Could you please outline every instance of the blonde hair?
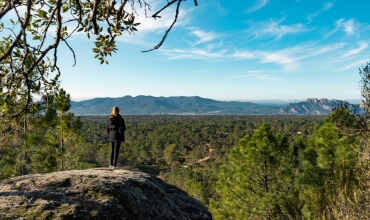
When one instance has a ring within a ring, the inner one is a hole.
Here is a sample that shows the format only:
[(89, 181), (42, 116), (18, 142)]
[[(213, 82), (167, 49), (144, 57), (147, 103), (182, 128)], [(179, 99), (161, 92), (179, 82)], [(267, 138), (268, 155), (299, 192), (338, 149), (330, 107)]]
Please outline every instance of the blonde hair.
[(115, 116), (116, 117), (119, 113), (119, 108), (116, 106), (115, 105), (112, 109), (111, 115)]

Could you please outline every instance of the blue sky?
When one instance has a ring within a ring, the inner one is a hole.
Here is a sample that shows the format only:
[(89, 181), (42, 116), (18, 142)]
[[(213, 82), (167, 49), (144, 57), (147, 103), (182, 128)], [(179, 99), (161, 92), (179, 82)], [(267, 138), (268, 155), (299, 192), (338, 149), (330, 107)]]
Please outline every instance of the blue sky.
[[(85, 35), (75, 35), (70, 42), (77, 55), (77, 63), (74, 68), (72, 55), (65, 46), (60, 49), (59, 64), (62, 70), (61, 87), (71, 94), (72, 100), (84, 100), (96, 97), (114, 97), (146, 95), (159, 96), (198, 96), (219, 100), (253, 101), (258, 100), (304, 100), (308, 98), (322, 98), (352, 100), (360, 98), (358, 69), (370, 61), (370, 21), (368, 17), (369, 0), (336, 0), (332, 1), (308, 0), (198, 0), (199, 6), (195, 7), (193, 1), (189, 0), (182, 3), (181, 16), (163, 45), (159, 50), (146, 53), (140, 51), (150, 49), (160, 41), (167, 27), (171, 24), (174, 14), (174, 7), (162, 14), (162, 18), (156, 20), (140, 15), (137, 19), (141, 22), (135, 35), (126, 34), (118, 39), (118, 51), (109, 61), (110, 65), (100, 65), (91, 50), (94, 40), (87, 40)], [(167, 1), (152, 1), (153, 11), (164, 5)]]

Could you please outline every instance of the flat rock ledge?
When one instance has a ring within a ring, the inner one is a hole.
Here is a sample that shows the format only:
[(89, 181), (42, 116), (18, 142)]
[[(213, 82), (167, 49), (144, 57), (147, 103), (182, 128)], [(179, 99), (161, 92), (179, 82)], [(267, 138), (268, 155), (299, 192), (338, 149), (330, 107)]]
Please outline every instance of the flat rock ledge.
[(213, 218), (205, 206), (182, 190), (161, 180), (153, 175), (125, 170), (112, 170), (101, 168), (94, 169), (65, 171), (45, 174), (34, 174), (7, 179), (0, 182), (0, 219), (102, 219), (106, 220), (113, 219), (130, 219), (187, 220), (207, 220)]

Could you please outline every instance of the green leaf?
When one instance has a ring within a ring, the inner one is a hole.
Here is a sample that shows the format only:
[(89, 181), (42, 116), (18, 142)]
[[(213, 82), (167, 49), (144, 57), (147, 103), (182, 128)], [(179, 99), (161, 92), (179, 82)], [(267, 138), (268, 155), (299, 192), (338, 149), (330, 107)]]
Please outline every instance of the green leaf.
[(39, 17), (44, 18), (46, 18), (47, 14), (47, 12), (43, 10), (38, 10), (38, 13)]
[(67, 11), (68, 11), (69, 8), (68, 5), (67, 6), (63, 6), (62, 8), (62, 12), (65, 13)]
[(101, 60), (100, 64), (103, 64), (104, 62), (104, 60)]
[(35, 36), (31, 39), (34, 40), (39, 40), (40, 38), (40, 36)]

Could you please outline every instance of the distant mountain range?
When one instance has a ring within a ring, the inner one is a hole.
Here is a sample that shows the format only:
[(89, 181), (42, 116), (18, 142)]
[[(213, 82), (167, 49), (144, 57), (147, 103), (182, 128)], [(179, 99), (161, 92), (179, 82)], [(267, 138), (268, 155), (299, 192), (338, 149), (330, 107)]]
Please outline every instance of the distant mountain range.
[(137, 97), (127, 96), (116, 98), (96, 98), (79, 102), (71, 101), (71, 107), (70, 111), (77, 115), (109, 115), (113, 106), (118, 106), (122, 115), (150, 115), (163, 114), (186, 115), (325, 115), (329, 113), (333, 107), (340, 105), (343, 101), (338, 100), (318, 99), (308, 99), (304, 102), (290, 103), (282, 107), (273, 104), (269, 105), (263, 104), (258, 104), (250, 102), (224, 101), (218, 101), (197, 96), (185, 97), (186, 96), (170, 97), (136, 96)]

